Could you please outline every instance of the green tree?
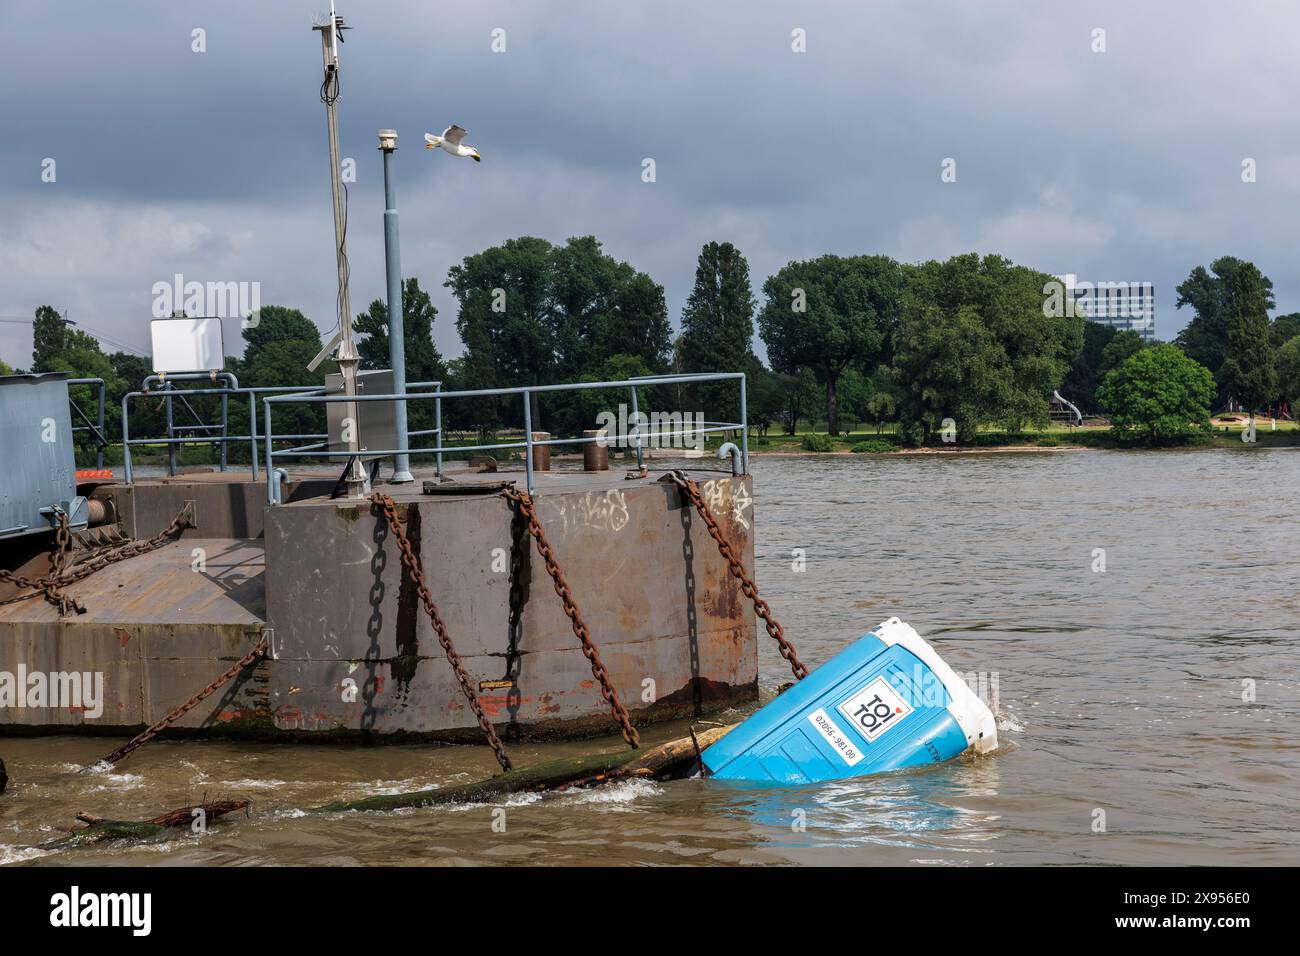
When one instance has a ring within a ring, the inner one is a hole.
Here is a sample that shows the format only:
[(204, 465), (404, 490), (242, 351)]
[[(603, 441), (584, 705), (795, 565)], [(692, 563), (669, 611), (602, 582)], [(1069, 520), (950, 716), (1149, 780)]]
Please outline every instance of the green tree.
[[(242, 386), (322, 385), (327, 374), (338, 370), (333, 360), (324, 362), (313, 372), (306, 367), (322, 348), (321, 334), (316, 325), (298, 310), (274, 305), (261, 307), (258, 324), (244, 327), (245, 352), (237, 370)], [(273, 406), (273, 423), (276, 434), (323, 434), (326, 427), (325, 404), (287, 402)], [(258, 430), (262, 431), (261, 408), (259, 403)], [(242, 421), (236, 414), (232, 406), (231, 419)], [(242, 404), (243, 415), (247, 415), (247, 406)]]
[(747, 402), (750, 426), (761, 436), (766, 436), (771, 425), (783, 419), (786, 398), (780, 375), (767, 369), (757, 357), (751, 355), (747, 375)]
[(95, 338), (66, 322), (53, 307), (47, 305), (36, 308), (33, 326), (33, 372), (65, 371), (72, 377), (91, 377), (102, 378), (115, 385), (112, 365)]
[(1296, 335), (1282, 345), (1275, 354), (1275, 363), (1277, 371), (1278, 389), (1289, 405), (1294, 417), (1300, 410), (1300, 335)]
[(815, 425), (814, 410), (819, 402), (819, 386), (815, 375), (809, 368), (802, 368), (793, 373), (774, 373), (782, 398), (782, 411), (780, 416), (784, 434), (789, 435), (796, 434), (799, 422), (804, 419)]
[(1184, 440), (1209, 427), (1210, 404), (1214, 396), (1214, 377), (1204, 366), (1189, 357), (1175, 345), (1159, 344), (1140, 351), (1107, 374), (1098, 392), (1099, 402), (1109, 410), (1114, 429), (1118, 435), (1139, 438), (1150, 445)]
[[(440, 380), (446, 376), (446, 365), (434, 341), (433, 325), (438, 313), (428, 293), (421, 288), (417, 277), (402, 280), (403, 333), (406, 365), (405, 372), (407, 381), (425, 381)], [(390, 367), (387, 303), (376, 298), (366, 312), (358, 314), (353, 323), (354, 332), (365, 337), (357, 341), (363, 369), (386, 369)]]
[(826, 257), (788, 264), (764, 282), (766, 302), (759, 316), (759, 328), (774, 369), (789, 373), (809, 368), (825, 389), (829, 434), (839, 435), (838, 382), (851, 362), (871, 370), (886, 357), (890, 338), (897, 325), (902, 276), (898, 263), (886, 256)]
[[(1187, 279), (1177, 287), (1177, 307), (1190, 306), (1194, 316), (1175, 339), (1175, 343), (1190, 357), (1211, 370), (1216, 380), (1216, 405), (1229, 398), (1229, 392), (1219, 374), (1229, 350), (1228, 333), (1230, 321), (1239, 311), (1235, 299), (1241, 291), (1255, 290), (1250, 294), (1262, 299), (1264, 310), (1274, 309), (1273, 284), (1251, 263), (1228, 255), (1214, 261), (1208, 270), (1201, 266), (1194, 268)], [(1238, 275), (1244, 270), (1252, 271), (1259, 279), (1252, 278), (1244, 284), (1238, 281)], [(1256, 302), (1249, 307), (1258, 307)]]
[(565, 380), (581, 376), (601, 366), (608, 358), (620, 354), (638, 358), (644, 367), (657, 371), (666, 371), (671, 349), (671, 330), (662, 287), (627, 263), (604, 254), (598, 241), (592, 236), (573, 238), (551, 251), (550, 306), (544, 317), (554, 345), (556, 371)]
[(1245, 263), (1233, 273), (1229, 283), (1230, 295), (1228, 310), (1226, 344), (1223, 361), (1217, 379), (1218, 385), (1247, 409), (1253, 423), (1255, 409), (1276, 397), (1276, 378), (1267, 310), (1271, 305), (1270, 283), (1252, 263)]
[(1051, 276), (1015, 265), (1001, 256), (968, 254), (903, 268), (907, 280), (902, 323), (893, 363), (902, 436), (908, 442), (926, 441), (945, 417), (954, 419), (960, 440), (969, 440), (981, 424), (995, 421), (1015, 431), (1029, 424), (1046, 424), (1050, 416), (1050, 398), (1084, 345), (1084, 319), (1074, 314), (1057, 315), (1044, 301), (1044, 291), (1053, 281)]
[(15, 374), (13, 368), (3, 361), (3, 359), (0, 359), (0, 376), (6, 376)]
[(1101, 380), (1108, 368), (1103, 368), (1103, 354), (1106, 347), (1117, 334), (1117, 330), (1113, 327), (1092, 321), (1085, 321), (1083, 327), (1083, 342), (1081, 350), (1072, 363), (1060, 387), (1061, 394), (1087, 413), (1097, 410), (1096, 392)]
[[(106, 386), (106, 429), (111, 433), (120, 421), (120, 399), (127, 389), (127, 383), (118, 376), (110, 359), (102, 350), (96, 339), (65, 321), (53, 307), (46, 305), (36, 308), (33, 326), (33, 372), (66, 372), (70, 378), (102, 378)], [(90, 420), (94, 421), (98, 392), (91, 385), (69, 387), (70, 398)], [(84, 454), (96, 444), (90, 431), (75, 432), (79, 460), (86, 461)], [(73, 426), (81, 427), (87, 424), (74, 412)]]
[(863, 374), (857, 367), (849, 366), (842, 374), (838, 388), (838, 397), (842, 416), (847, 414), (849, 421), (849, 432), (853, 432), (858, 424), (872, 419), (872, 407), (873, 390), (871, 378)]
[[(623, 363), (656, 372), (666, 370), (672, 337), (662, 287), (627, 263), (604, 254), (594, 236), (573, 238), (558, 247), (536, 237), (520, 237), (470, 256), (451, 269), (446, 284), (458, 301), (457, 328), (466, 351), (457, 370), (466, 386), (478, 388), (548, 384), (556, 380), (594, 380), (591, 374), (619, 356), (627, 357)], [(569, 393), (549, 397), (544, 421), (540, 396), (533, 395), (533, 427), (575, 431), (593, 424), (585, 418), (585, 402)], [(490, 406), (484, 402), (471, 412), (476, 428), (491, 428), (505, 420), (521, 423), (517, 399)]]
[[(752, 291), (747, 260), (730, 242), (709, 242), (703, 246), (698, 258), (694, 285), (682, 313), (682, 333), (679, 343), (680, 368), (686, 372), (732, 372), (749, 370), (753, 359), (752, 342), (754, 331), (753, 315), (756, 303)], [(740, 413), (738, 388), (731, 382), (703, 383), (693, 390), (699, 397), (699, 406), (713, 420), (737, 421)]]
[(1269, 334), (1270, 342), (1274, 348), (1279, 348), (1287, 342), (1300, 334), (1300, 312), (1276, 316), (1271, 322)]
[(980, 424), (994, 418), (1007, 403), (1012, 387), (1012, 372), (1003, 346), (973, 306), (964, 306), (951, 311), (909, 295), (904, 311), (893, 362), (899, 404), (900, 434), (904, 443), (912, 446), (927, 443), (946, 418), (951, 418), (956, 425), (958, 441), (972, 440)]
[[(443, 381), (445, 390), (449, 390), (447, 366), (433, 339), (433, 324), (438, 312), (428, 293), (420, 288), (418, 278), (403, 279), (402, 303), (405, 356), (405, 378), (408, 384), (415, 382)], [(357, 340), (362, 369), (387, 369), (390, 365), (387, 303), (376, 298), (366, 312), (358, 314), (353, 323), (353, 331), (364, 337)], [(413, 431), (432, 429), (436, 421), (435, 405), (430, 401), (407, 402), (408, 428)], [(431, 441), (413, 443), (414, 447), (431, 445)]]
[(1117, 367), (1144, 347), (1145, 343), (1140, 334), (1133, 330), (1123, 330), (1117, 332), (1102, 350), (1100, 369), (1102, 375)]

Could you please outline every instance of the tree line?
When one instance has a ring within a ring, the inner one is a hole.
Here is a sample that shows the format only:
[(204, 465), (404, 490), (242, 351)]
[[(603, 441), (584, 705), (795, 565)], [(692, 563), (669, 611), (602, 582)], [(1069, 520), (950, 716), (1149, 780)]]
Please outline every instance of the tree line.
[[(474, 389), (620, 379), (673, 372), (741, 371), (747, 373), (749, 423), (762, 434), (775, 425), (791, 435), (806, 421), (837, 435), (863, 424), (894, 430), (905, 445), (929, 444), (946, 425), (964, 442), (989, 425), (1012, 431), (1048, 424), (1054, 388), (1085, 411), (1109, 415), (1119, 430), (1163, 441), (1203, 426), (1211, 410), (1233, 397), (1247, 409), (1300, 398), (1300, 312), (1271, 319), (1272, 283), (1252, 263), (1226, 256), (1194, 270), (1176, 291), (1194, 316), (1174, 343), (1149, 349), (1138, 335), (1089, 321), (1072, 306), (1057, 315), (1043, 305), (1054, 277), (995, 255), (962, 254), (940, 262), (904, 263), (879, 255), (821, 257), (788, 263), (764, 281), (757, 299), (744, 255), (730, 242), (706, 242), (697, 259), (695, 280), (674, 335), (662, 286), (630, 264), (607, 254), (594, 236), (571, 238), (561, 245), (526, 235), (473, 254), (451, 268), (444, 284), (456, 302), (455, 327), (465, 350), (445, 360), (433, 342), (438, 311), (416, 277), (402, 280), (408, 381), (442, 381), (445, 389)], [(308, 373), (306, 365), (322, 346), (319, 328), (298, 309), (269, 304), (243, 327), (244, 355), (225, 360), (244, 386), (322, 383), (333, 362)], [(110, 434), (118, 434), (121, 396), (149, 374), (149, 359), (121, 351), (105, 354), (92, 336), (65, 323), (52, 307), (36, 309), (32, 369), (104, 378), (108, 384)], [(593, 426), (597, 412), (628, 400), (628, 393), (591, 390), (533, 396), (532, 427), (567, 436)], [(700, 411), (711, 421), (738, 421), (741, 412), (735, 383), (652, 386), (637, 391), (642, 409)], [(524, 424), (519, 399), (490, 400), (444, 402), (444, 428), (486, 434)], [(364, 369), (388, 367), (387, 306), (377, 299), (352, 320)], [(325, 430), (322, 405), (286, 404), (275, 409), (277, 434), (313, 434)], [(163, 428), (161, 401), (152, 395), (132, 406), (132, 435), (160, 435)], [(177, 414), (178, 423), (214, 419), (217, 399), (195, 396)], [(414, 431), (433, 427), (432, 402), (411, 402), (408, 414)], [(231, 401), (232, 430), (241, 431), (249, 418), (245, 404)], [(766, 347), (766, 365), (754, 352), (755, 331)]]

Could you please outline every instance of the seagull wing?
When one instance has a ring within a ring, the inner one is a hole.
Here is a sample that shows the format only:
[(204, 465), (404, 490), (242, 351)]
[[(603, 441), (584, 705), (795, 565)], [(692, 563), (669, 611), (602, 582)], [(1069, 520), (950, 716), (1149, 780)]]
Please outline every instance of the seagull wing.
[(427, 143), (435, 145), (439, 143), (439, 137), (435, 136), (430, 133), (425, 133), (425, 139)]
[(467, 131), (457, 125), (453, 124), (445, 129), (441, 137), (452, 146), (459, 145), (463, 139), (467, 135)]

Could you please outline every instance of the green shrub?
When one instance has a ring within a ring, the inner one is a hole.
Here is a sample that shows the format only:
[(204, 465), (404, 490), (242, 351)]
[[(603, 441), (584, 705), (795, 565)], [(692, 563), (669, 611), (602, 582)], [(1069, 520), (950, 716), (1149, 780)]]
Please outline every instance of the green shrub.
[(1040, 447), (1059, 447), (1061, 443), (1059, 439), (1053, 436), (1045, 436), (1038, 439), (1037, 444)]
[(834, 441), (829, 434), (819, 433), (808, 433), (803, 436), (801, 442), (801, 446), (805, 451), (820, 452), (829, 452), (834, 450)]
[(870, 439), (858, 443), (852, 446), (850, 450), (854, 453), (884, 453), (893, 451), (894, 447), (893, 443), (882, 439)]

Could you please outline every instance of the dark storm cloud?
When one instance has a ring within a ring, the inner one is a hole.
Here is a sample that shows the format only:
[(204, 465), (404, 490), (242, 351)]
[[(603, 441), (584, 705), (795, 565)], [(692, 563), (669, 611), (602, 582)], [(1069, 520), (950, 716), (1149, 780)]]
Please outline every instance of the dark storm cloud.
[[(1287, 39), (1300, 16), (1285, 4), (1159, 3), (914, 3), (477, 3), (344, 3), (351, 30), (343, 49), (342, 152), (358, 162), (350, 220), (354, 312), (383, 292), (378, 127), (396, 126), (404, 271), (437, 292), (439, 344), (457, 352), (452, 305), (440, 286), (450, 264), (490, 243), (528, 232), (556, 241), (587, 232), (665, 284), (674, 321), (690, 287), (698, 246), (709, 239), (732, 239), (749, 256), (756, 285), (786, 261), (827, 252), (872, 252), (914, 261), (963, 251), (1000, 252), (1028, 265), (1096, 280), (1156, 282), (1159, 335), (1171, 338), (1188, 316), (1173, 309), (1174, 287), (1192, 267), (1226, 253), (1253, 259), (1275, 280), (1281, 310), (1300, 307), (1293, 273), (1300, 145), (1287, 116), (1299, 73)], [(85, 324), (144, 346), (152, 284), (179, 272), (196, 279), (261, 281), (263, 301), (301, 306), (323, 328), (333, 323), (331, 232), (318, 42), (308, 27), (324, 0), (306, 3), (11, 4), (5, 9), (0, 158), (0, 315), (26, 315), (46, 301), (68, 309)], [(419, 149), (421, 134), (454, 121), (468, 128), (486, 160), (478, 167)], [(29, 335), (0, 324), (0, 354), (13, 364), (28, 361)], [(58, 161), (58, 183), (39, 181), (44, 156)], [(940, 161), (957, 160), (957, 183), (940, 183)], [(1258, 183), (1241, 183), (1244, 157), (1258, 160)], [(207, 53), (191, 53), (191, 30), (206, 29)], [(507, 53), (491, 53), (490, 32), (506, 29)], [(657, 183), (639, 179), (644, 157), (656, 159)], [(807, 32), (807, 53), (790, 52), (795, 27)], [(1093, 28), (1106, 29), (1106, 53), (1091, 51)]]

